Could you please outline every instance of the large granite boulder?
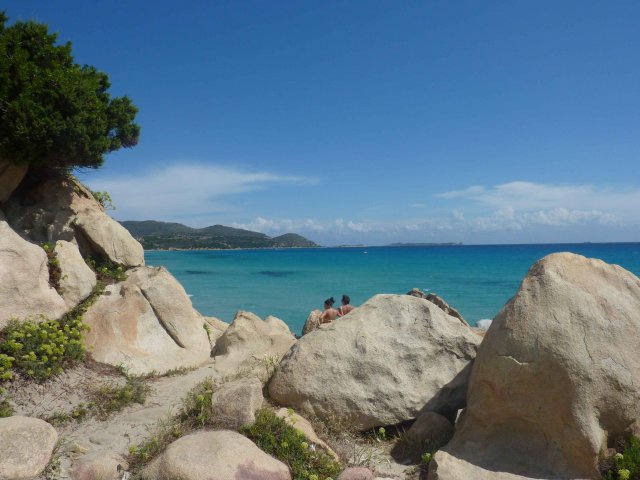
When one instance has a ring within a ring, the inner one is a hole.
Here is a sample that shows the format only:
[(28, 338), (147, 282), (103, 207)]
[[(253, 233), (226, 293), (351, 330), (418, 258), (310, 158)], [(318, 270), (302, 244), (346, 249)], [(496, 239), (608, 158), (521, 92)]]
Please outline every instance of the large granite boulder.
[(228, 428), (236, 430), (245, 425), (251, 425), (255, 423), (255, 412), (262, 407), (264, 399), (262, 391), (262, 382), (255, 377), (242, 378), (227, 382), (223, 384), (212, 393), (212, 406), (214, 414), (218, 423), (224, 425)]
[(90, 295), (97, 282), (96, 275), (86, 263), (82, 257), (76, 245), (60, 239), (55, 246), (54, 252), (59, 263), (61, 271), (60, 287), (62, 296), (68, 309), (73, 308)]
[(174, 442), (155, 460), (142, 472), (142, 478), (149, 480), (201, 480), (205, 479), (228, 480), (291, 480), (291, 475), (287, 466), (260, 450), (252, 441), (235, 432), (222, 430), (220, 431), (206, 431), (188, 435)]
[(0, 203), (6, 202), (23, 179), (26, 174), (28, 169), (28, 165), (17, 165), (6, 160), (0, 159)]
[(12, 230), (0, 211), (0, 330), (12, 319), (35, 318), (41, 314), (53, 319), (62, 315), (66, 309), (65, 301), (49, 284), (49, 273), (47, 256), (42, 248), (25, 240)]
[(478, 352), (470, 382), (467, 408), (450, 443), (434, 457), (430, 479), (456, 480), (500, 478), (494, 472), (503, 472), (502, 479), (527, 477), (551, 479), (599, 478), (598, 456), (618, 439), (628, 434), (640, 416), (640, 356), (638, 352), (640, 325), (640, 279), (620, 267), (569, 253), (548, 255), (532, 266), (514, 298), (508, 302), (492, 323)]
[(144, 265), (144, 252), (142, 247), (125, 228), (105, 213), (104, 209), (95, 199), (89, 190), (72, 177), (57, 177), (39, 181), (30, 181), (30, 186), (24, 186), (5, 204), (5, 211), (8, 221), (16, 231), (25, 238), (38, 243), (54, 243), (61, 239), (76, 244), (83, 256), (104, 257), (117, 264), (128, 267)]
[(34, 418), (18, 416), (0, 418), (0, 479), (9, 479), (14, 480), (31, 479), (42, 473), (49, 462), (58, 439), (58, 435), (53, 427), (45, 421)]
[(425, 299), (404, 295), (376, 295), (347, 316), (302, 337), (284, 358), (269, 385), (270, 396), (281, 405), (291, 406), (322, 418), (338, 417), (348, 421), (355, 427), (363, 430), (377, 426), (395, 424), (415, 418), (422, 409), (452, 415), (465, 406), (468, 375), (480, 338), (466, 325)]
[(168, 271), (161, 267), (138, 267), (130, 271), (126, 280), (107, 287), (105, 292), (86, 312), (83, 319), (92, 328), (86, 335), (86, 343), (95, 360), (112, 365), (123, 365), (133, 374), (163, 373), (172, 369), (199, 366), (210, 357), (210, 345), (201, 318), (194, 310), (190, 300), (183, 288)]
[(274, 367), (297, 340), (284, 322), (276, 317), (270, 316), (263, 320), (255, 314), (243, 311), (239, 311), (230, 325), (217, 341), (213, 353), (216, 364), (216, 370), (223, 375), (232, 375), (241, 371), (254, 371), (266, 383)]

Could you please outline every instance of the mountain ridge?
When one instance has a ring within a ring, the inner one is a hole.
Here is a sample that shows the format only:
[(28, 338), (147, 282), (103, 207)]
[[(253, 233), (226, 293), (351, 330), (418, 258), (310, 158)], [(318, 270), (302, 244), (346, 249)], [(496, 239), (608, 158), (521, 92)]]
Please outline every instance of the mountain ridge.
[(316, 243), (300, 235), (293, 233), (286, 233), (280, 236), (272, 237), (262, 233), (218, 224), (200, 228), (189, 227), (179, 223), (148, 220), (144, 221), (123, 221), (119, 223), (130, 232), (143, 246), (146, 250), (157, 249), (161, 250), (182, 249), (227, 249), (250, 248), (307, 248), (320, 247)]

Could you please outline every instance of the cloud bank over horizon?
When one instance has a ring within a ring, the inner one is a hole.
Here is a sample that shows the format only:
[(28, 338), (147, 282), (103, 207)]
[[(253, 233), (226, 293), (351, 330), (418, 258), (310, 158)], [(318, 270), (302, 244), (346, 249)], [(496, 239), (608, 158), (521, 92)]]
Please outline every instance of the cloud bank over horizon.
[[(119, 209), (112, 213), (120, 220), (154, 220), (178, 222), (197, 227), (218, 223), (275, 235), (291, 232), (300, 233), (323, 245), (364, 243), (369, 244), (383, 244), (395, 242), (531, 243), (599, 241), (638, 241), (640, 232), (640, 188), (631, 186), (620, 188), (582, 184), (564, 185), (518, 181), (489, 186), (479, 185), (436, 193), (403, 206), (391, 195), (378, 201), (390, 205), (397, 213), (375, 216), (331, 215), (340, 208), (319, 212), (310, 207), (303, 217), (291, 214), (291, 204), (277, 204), (274, 209), (276, 214), (267, 215), (261, 211), (264, 200), (272, 196), (274, 189), (282, 190), (303, 191), (307, 199), (322, 198), (327, 184), (319, 179), (247, 169), (243, 170), (224, 166), (193, 164), (172, 165), (137, 177), (100, 177), (88, 182), (92, 189), (108, 191)], [(249, 197), (257, 199), (252, 204), (244, 201)]]

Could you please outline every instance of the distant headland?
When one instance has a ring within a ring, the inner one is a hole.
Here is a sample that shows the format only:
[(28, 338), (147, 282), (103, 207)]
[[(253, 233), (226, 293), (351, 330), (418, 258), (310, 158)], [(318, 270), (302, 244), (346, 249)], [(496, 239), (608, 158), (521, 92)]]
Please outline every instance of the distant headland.
[(202, 228), (192, 228), (182, 224), (148, 220), (150, 221), (126, 221), (120, 222), (142, 245), (146, 250), (237, 249), (260, 248), (309, 248), (320, 247), (316, 243), (300, 235), (293, 233), (288, 233), (275, 237), (270, 237), (263, 233), (220, 225), (215, 225)]
[(387, 246), (394, 247), (415, 247), (436, 246), (463, 246), (463, 242), (458, 242), (436, 243), (404, 243), (401, 242), (397, 243), (392, 243)]

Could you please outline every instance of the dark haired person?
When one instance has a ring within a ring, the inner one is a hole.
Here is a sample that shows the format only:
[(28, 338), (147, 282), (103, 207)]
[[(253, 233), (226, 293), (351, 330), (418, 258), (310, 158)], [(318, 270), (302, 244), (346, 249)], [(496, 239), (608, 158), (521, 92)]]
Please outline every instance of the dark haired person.
[(339, 307), (338, 312), (338, 316), (342, 317), (343, 316), (349, 313), (354, 310), (355, 306), (354, 308), (350, 303), (350, 297), (346, 294), (342, 296), (342, 301), (341, 299), (342, 305)]
[(319, 324), (329, 323), (337, 318), (339, 314), (338, 310), (334, 309), (333, 305), (335, 301), (332, 297), (324, 301), (324, 310), (319, 318)]

